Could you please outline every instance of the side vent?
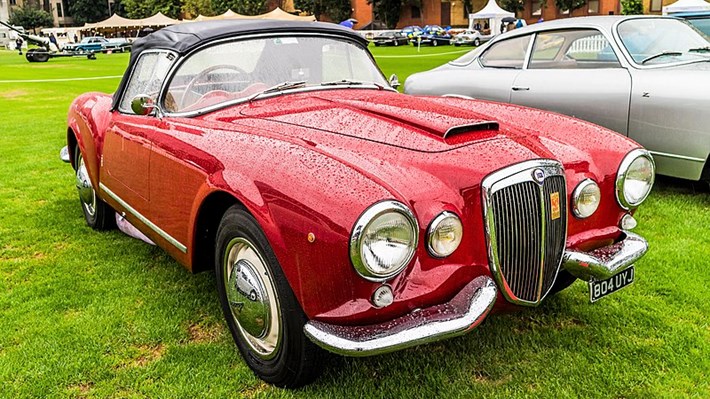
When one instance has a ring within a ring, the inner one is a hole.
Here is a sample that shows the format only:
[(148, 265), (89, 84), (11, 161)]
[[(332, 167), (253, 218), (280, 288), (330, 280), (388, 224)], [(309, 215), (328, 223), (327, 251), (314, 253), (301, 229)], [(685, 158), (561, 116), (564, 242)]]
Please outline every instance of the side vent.
[(450, 128), (444, 133), (443, 138), (446, 139), (456, 135), (469, 132), (499, 130), (499, 126), (498, 122), (492, 121), (482, 121), (477, 123), (455, 126)]

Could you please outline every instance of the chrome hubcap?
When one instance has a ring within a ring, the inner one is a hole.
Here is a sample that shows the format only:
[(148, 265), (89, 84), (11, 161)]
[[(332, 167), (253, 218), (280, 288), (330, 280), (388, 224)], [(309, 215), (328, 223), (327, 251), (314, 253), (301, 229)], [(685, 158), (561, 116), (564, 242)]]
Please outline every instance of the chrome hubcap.
[(273, 358), (280, 344), (281, 338), (281, 331), (279, 305), (272, 277), (261, 256), (257, 251), (253, 244), (244, 238), (235, 238), (227, 245), (224, 267), (224, 275), (227, 298), (232, 316), (242, 335), (247, 343), (259, 357), (266, 359)]
[(78, 165), (76, 173), (76, 186), (78, 190), (80, 200), (87, 213), (91, 216), (95, 216), (96, 204), (96, 194), (89, 177), (82, 155), (79, 155), (78, 160)]

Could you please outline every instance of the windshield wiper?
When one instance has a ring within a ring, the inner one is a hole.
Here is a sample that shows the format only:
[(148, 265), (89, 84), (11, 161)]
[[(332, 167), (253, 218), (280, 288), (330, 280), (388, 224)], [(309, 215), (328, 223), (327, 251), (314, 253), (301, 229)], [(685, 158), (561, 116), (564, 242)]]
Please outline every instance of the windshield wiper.
[(319, 85), (324, 86), (337, 86), (341, 85), (344, 86), (367, 85), (373, 85), (380, 89), (384, 89), (384, 86), (374, 82), (369, 82), (347, 79), (343, 79), (339, 80), (323, 82)]
[(708, 47), (693, 48), (688, 50), (688, 52), (696, 52), (701, 53), (710, 52), (710, 46), (706, 46)]
[(277, 92), (285, 90), (303, 87), (306, 85), (307, 81), (286, 81), (261, 91), (253, 94), (245, 99), (250, 102), (259, 97), (266, 94)]
[(671, 51), (667, 51), (665, 52), (659, 53), (648, 57), (642, 60), (640, 64), (645, 64), (645, 63), (654, 59), (659, 58), (665, 56), (681, 56), (684, 54), (680, 52)]

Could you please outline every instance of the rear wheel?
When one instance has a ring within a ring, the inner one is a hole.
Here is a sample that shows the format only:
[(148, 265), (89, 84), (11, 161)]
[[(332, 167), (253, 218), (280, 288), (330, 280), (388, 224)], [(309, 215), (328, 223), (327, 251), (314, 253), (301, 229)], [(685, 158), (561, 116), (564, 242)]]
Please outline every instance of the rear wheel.
[(257, 376), (269, 383), (283, 387), (294, 388), (310, 382), (320, 373), (321, 366), (318, 361), (323, 352), (303, 334), (306, 317), (297, 301), (265, 236), (255, 219), (240, 206), (233, 206), (224, 215), (217, 231), (215, 261), (216, 278), (220, 303), (233, 339), (247, 364)]
[(480, 46), (480, 39), (476, 38), (473, 43), (476, 47)]
[(437, 45), (438, 47), (438, 41), (434, 40), (432, 40), (432, 46), (436, 47)]
[(399, 44), (399, 43), (396, 39), (394, 42), (394, 46), (398, 46)]
[(87, 225), (96, 230), (109, 230), (115, 226), (115, 213), (112, 208), (98, 197), (89, 176), (83, 156), (77, 145), (75, 152), (75, 165), (76, 169), (75, 180), (82, 209)]

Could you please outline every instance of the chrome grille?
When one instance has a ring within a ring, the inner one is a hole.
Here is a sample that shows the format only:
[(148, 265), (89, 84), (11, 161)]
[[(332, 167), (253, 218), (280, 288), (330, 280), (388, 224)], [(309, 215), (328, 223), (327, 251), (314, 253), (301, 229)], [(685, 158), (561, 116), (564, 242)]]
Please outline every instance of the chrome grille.
[[(492, 272), (503, 294), (509, 301), (520, 304), (535, 305), (541, 301), (552, 287), (559, 269), (565, 245), (567, 220), (566, 185), (562, 166), (558, 162), (550, 160), (537, 160), (522, 163), (494, 173), (486, 178), (483, 183), (484, 210), (489, 243), (489, 258)], [(559, 215), (554, 214), (552, 196), (558, 196)]]

